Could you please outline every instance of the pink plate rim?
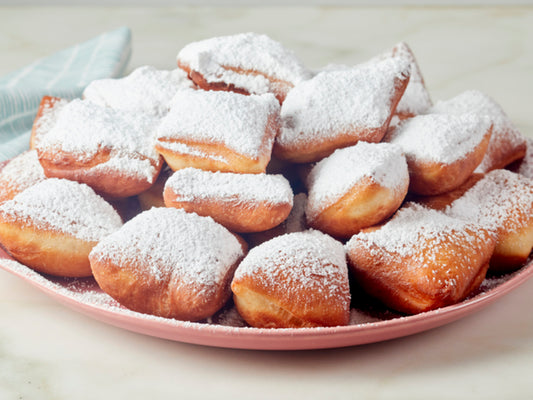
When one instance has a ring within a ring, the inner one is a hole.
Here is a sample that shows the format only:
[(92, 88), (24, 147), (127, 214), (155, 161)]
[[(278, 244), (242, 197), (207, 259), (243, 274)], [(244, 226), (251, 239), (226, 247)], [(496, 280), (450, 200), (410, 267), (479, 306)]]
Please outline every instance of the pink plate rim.
[(456, 304), (420, 314), (395, 318), (388, 320), (336, 327), (287, 329), (265, 329), (245, 327), (234, 327), (212, 324), (190, 322), (144, 315), (126, 309), (105, 307), (81, 300), (55, 287), (52, 281), (17, 262), (0, 249), (0, 267), (32, 284), (56, 300), (84, 314), (108, 324), (137, 333), (179, 342), (236, 349), (261, 350), (307, 350), (345, 347), (379, 342), (410, 335), (438, 327), (459, 319), (477, 311), (518, 287), (533, 275), (533, 260), (512, 275), (508, 280), (472, 298)]

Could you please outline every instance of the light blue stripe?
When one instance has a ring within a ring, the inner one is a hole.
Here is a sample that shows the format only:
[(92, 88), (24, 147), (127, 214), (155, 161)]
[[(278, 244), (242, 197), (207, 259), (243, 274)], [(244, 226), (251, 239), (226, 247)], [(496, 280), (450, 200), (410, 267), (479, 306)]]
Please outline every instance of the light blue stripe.
[(127, 67), (131, 54), (131, 31), (126, 26), (113, 31), (105, 33), (88, 41), (71, 47), (39, 60), (19, 70), (0, 78), (0, 161), (11, 157), (28, 148), (30, 131), (39, 105), (43, 96), (47, 95), (70, 99), (81, 96), (83, 90), (87, 84), (96, 79), (110, 78), (122, 76)]

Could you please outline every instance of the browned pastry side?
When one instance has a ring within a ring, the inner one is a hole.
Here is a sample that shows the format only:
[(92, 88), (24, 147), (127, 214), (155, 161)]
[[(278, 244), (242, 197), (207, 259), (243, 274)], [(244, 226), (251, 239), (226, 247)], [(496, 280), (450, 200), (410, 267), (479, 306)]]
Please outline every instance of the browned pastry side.
[(464, 157), (451, 163), (444, 163), (419, 160), (407, 157), (410, 176), (410, 182), (409, 191), (421, 195), (436, 195), (448, 192), (460, 186), (468, 180), (485, 155), (490, 139), (490, 130), (478, 145)]
[[(489, 266), (489, 261), (495, 246), (495, 237), (493, 233), (476, 225), (447, 217), (437, 211), (412, 207), (412, 209), (403, 209), (391, 220), (376, 229), (353, 236), (346, 246), (350, 268), (357, 281), (364, 290), (394, 310), (410, 314), (414, 314), (457, 303), (469, 295), (482, 283)], [(435, 225), (437, 220), (442, 220), (439, 226)]]
[(91, 252), (89, 257), (93, 274), (101, 289), (129, 309), (142, 313), (183, 320), (198, 321), (211, 316), (225, 304), (231, 295), (230, 285), (233, 273), (246, 251), (245, 242), (211, 219), (171, 208), (153, 208), (143, 212), (125, 224), (121, 229), (101, 240)]
[(346, 263), (341, 243), (317, 231), (307, 231), (282, 235), (253, 248), (237, 269), (231, 286), (234, 296), (234, 302), (240, 315), (252, 326), (262, 328), (292, 328), (347, 325), (349, 321), (349, 312), (350, 296)]

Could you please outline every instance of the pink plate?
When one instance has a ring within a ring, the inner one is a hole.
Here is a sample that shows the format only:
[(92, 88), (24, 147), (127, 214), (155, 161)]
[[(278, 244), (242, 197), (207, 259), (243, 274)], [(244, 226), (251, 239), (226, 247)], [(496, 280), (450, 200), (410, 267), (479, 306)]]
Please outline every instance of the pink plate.
[(443, 325), (477, 311), (514, 289), (527, 280), (533, 273), (533, 260), (518, 271), (501, 277), (486, 279), (479, 292), (472, 297), (460, 303), (412, 316), (403, 316), (381, 311), (352, 310), (352, 325), (340, 327), (289, 329), (263, 329), (244, 327), (232, 307), (225, 310), (211, 320), (198, 323), (181, 321), (145, 315), (125, 309), (100, 290), (93, 278), (79, 279), (67, 279), (44, 276), (15, 261), (0, 248), (0, 267), (24, 279), (59, 301), (76, 310), (106, 323), (138, 333), (176, 341), (219, 347), (262, 350), (295, 350), (343, 347), (383, 341), (413, 334)]

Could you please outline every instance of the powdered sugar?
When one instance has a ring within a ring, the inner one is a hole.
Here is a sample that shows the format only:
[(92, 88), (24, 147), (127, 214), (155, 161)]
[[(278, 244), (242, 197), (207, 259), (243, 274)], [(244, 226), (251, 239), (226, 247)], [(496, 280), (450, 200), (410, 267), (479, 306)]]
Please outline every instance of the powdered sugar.
[(467, 113), (471, 113), (488, 118), (492, 124), (492, 135), (486, 155), (482, 162), (477, 168), (475, 172), (487, 172), (494, 168), (495, 162), (498, 167), (503, 167), (500, 160), (493, 158), (501, 156), (502, 152), (505, 158), (508, 154), (516, 152), (516, 149), (524, 145), (525, 139), (515, 126), (499, 104), (494, 101), (491, 97), (477, 90), (470, 90), (464, 92), (453, 98), (446, 101), (439, 101), (428, 111), (432, 113), (438, 113), (460, 115)]
[[(193, 70), (198, 71), (209, 82), (224, 82), (246, 90), (250, 93), (261, 94), (270, 92), (270, 82), (268, 77), (289, 82), (295, 84), (310, 77), (310, 73), (301, 63), (292, 52), (267, 36), (254, 33), (242, 33), (237, 35), (216, 37), (188, 44), (180, 51), (177, 57), (178, 63), (186, 65)], [(246, 74), (236, 72), (235, 68), (251, 72)]]
[(37, 146), (38, 151), (57, 153), (60, 158), (62, 153), (68, 153), (74, 157), (80, 162), (89, 162), (101, 152), (108, 150), (111, 158), (106, 166), (100, 168), (117, 170), (126, 174), (134, 174), (139, 176), (152, 178), (156, 171), (152, 164), (159, 164), (159, 156), (154, 148), (153, 133), (157, 119), (141, 114), (134, 114), (101, 106), (91, 102), (76, 99), (62, 107), (56, 115), (55, 122), (41, 138)]
[(365, 177), (371, 178), (374, 182), (392, 190), (405, 185), (409, 178), (406, 160), (398, 146), (387, 143), (372, 143), (360, 142), (354, 146), (336, 150), (333, 154), (317, 163), (310, 172), (308, 179), (309, 193), (308, 198), (309, 206), (306, 212), (317, 212), (334, 203)]
[(40, 229), (53, 229), (80, 239), (90, 241), (96, 241), (120, 228), (122, 224), (122, 220), (113, 207), (97, 194), (87, 185), (68, 180), (51, 178), (43, 181), (32, 186), (0, 206), (0, 213), (4, 219), (21, 222), (28, 225), (33, 225)]
[[(446, 101), (438, 101), (429, 111), (429, 113), (448, 114), (460, 115), (465, 114), (476, 114), (488, 117), (493, 125), (494, 132), (510, 131), (517, 131), (513, 124), (500, 105), (495, 102), (491, 97), (477, 90), (468, 90)], [(522, 140), (521, 135), (517, 132), (517, 136), (514, 140)], [(509, 132), (513, 134), (516, 132)]]
[(273, 137), (269, 137), (266, 133), (270, 118), (279, 112), (279, 104), (272, 94), (246, 96), (231, 92), (192, 90), (185, 90), (177, 93), (171, 103), (171, 110), (163, 119), (157, 130), (157, 137), (161, 145), (165, 147), (165, 140), (175, 140), (196, 143), (206, 141), (210, 143), (220, 143), (239, 153), (256, 159), (264, 149), (271, 149), (273, 142)]
[(400, 42), (394, 47), (390, 53), (386, 53), (384, 56), (391, 56), (404, 58), (409, 61), (411, 68), (410, 79), (405, 91), (396, 108), (396, 113), (402, 113), (415, 115), (424, 113), (432, 106), (432, 102), (429, 93), (426, 88), (422, 74), (414, 55), (412, 51), (406, 43)]
[(19, 192), (45, 179), (46, 179), (44, 172), (38, 160), (37, 154), (35, 150), (29, 150), (12, 159), (0, 172), (0, 181), (4, 186), (1, 190), (15, 190)]
[(288, 94), (281, 108), (282, 128), (277, 140), (282, 146), (289, 146), (317, 141), (362, 129), (371, 129), (380, 128), (387, 123), (391, 113), (393, 95), (395, 91), (396, 80), (402, 80), (407, 79), (409, 72), (409, 64), (406, 60), (399, 58), (391, 58), (378, 63), (361, 66), (355, 68), (321, 72), (309, 80), (296, 85)]
[[(356, 244), (361, 244), (370, 249), (374, 246), (381, 248), (388, 252), (397, 254), (401, 256), (415, 256), (430, 242), (432, 247), (438, 246), (450, 241), (460, 246), (476, 246), (476, 242), (481, 243), (485, 238), (480, 234), (477, 238), (464, 230), (468, 229), (475, 232), (479, 227), (474, 223), (451, 217), (441, 212), (410, 203), (399, 210), (392, 219), (375, 231), (358, 233), (345, 245), (348, 250)], [(431, 257), (431, 253), (426, 256)]]
[(151, 66), (144, 66), (136, 69), (129, 75), (120, 79), (107, 79), (95, 80), (87, 86), (83, 93), (83, 98), (101, 105), (136, 113), (144, 113), (156, 116), (164, 116), (168, 111), (170, 101), (177, 91), (193, 87), (193, 83), (188, 78), (186, 73), (181, 68), (170, 71), (157, 69)]
[(488, 132), (491, 124), (489, 119), (475, 114), (454, 115), (434, 114), (420, 115), (403, 121), (385, 137), (387, 141), (401, 147), (408, 159), (411, 157), (417, 160), (449, 164), (464, 158), (478, 146)]
[(520, 227), (524, 218), (528, 221), (533, 213), (533, 182), (524, 176), (505, 170), (495, 170), (488, 173), (461, 197), (453, 202), (445, 212), (449, 215), (478, 223), (488, 229), (496, 231), (502, 229), (511, 231)]
[(177, 201), (193, 202), (202, 199), (216, 199), (223, 202), (265, 202), (273, 204), (293, 204), (293, 193), (289, 183), (282, 175), (252, 174), (242, 174), (205, 171), (193, 168), (186, 168), (177, 171), (166, 181), (165, 189), (170, 188), (176, 196)]
[(41, 137), (49, 131), (56, 123), (57, 117), (61, 110), (69, 101), (65, 99), (56, 98), (52, 97), (49, 102), (44, 103), (40, 117), (35, 121), (32, 134), (33, 136), (33, 146), (36, 147)]
[[(341, 300), (346, 298), (347, 282), (347, 266), (343, 245), (329, 236), (318, 231), (309, 230), (302, 232), (290, 233), (276, 237), (252, 249), (238, 267), (235, 273), (235, 281), (251, 275), (257, 280), (264, 276), (266, 286), (274, 285), (278, 282), (283, 281), (283, 290), (291, 291), (300, 288), (312, 288), (321, 290), (325, 297), (336, 296)], [(278, 278), (283, 275), (283, 279)]]
[(139, 158), (123, 155), (116, 155), (105, 162), (98, 164), (91, 168), (85, 170), (86, 176), (93, 174), (97, 176), (101, 176), (101, 174), (112, 174), (119, 170), (121, 174), (128, 176), (135, 176), (149, 183), (153, 183), (156, 176), (157, 168), (152, 164), (155, 160), (144, 158)]
[(108, 148), (118, 152), (137, 154), (152, 158), (157, 158), (153, 145), (151, 133), (157, 120), (143, 115), (129, 113), (100, 106), (91, 102), (76, 99), (61, 108), (57, 116), (55, 123), (48, 132), (44, 135), (39, 143), (38, 149), (46, 149), (59, 148), (66, 152), (76, 155), (80, 160), (93, 158), (102, 149)]
[(162, 141), (158, 142), (159, 146), (171, 151), (200, 158), (213, 160), (224, 164), (229, 165), (229, 160), (221, 154), (204, 152), (188, 145), (178, 142)]
[(181, 278), (185, 283), (203, 285), (210, 287), (220, 283), (229, 270), (243, 254), (242, 248), (236, 237), (225, 228), (215, 222), (209, 217), (201, 217), (195, 214), (172, 208), (153, 208), (141, 213), (129, 221), (118, 231), (102, 240), (92, 251), (90, 257), (111, 262), (117, 265), (126, 265), (138, 269), (139, 277), (146, 271), (156, 280), (166, 279), (171, 275)]

